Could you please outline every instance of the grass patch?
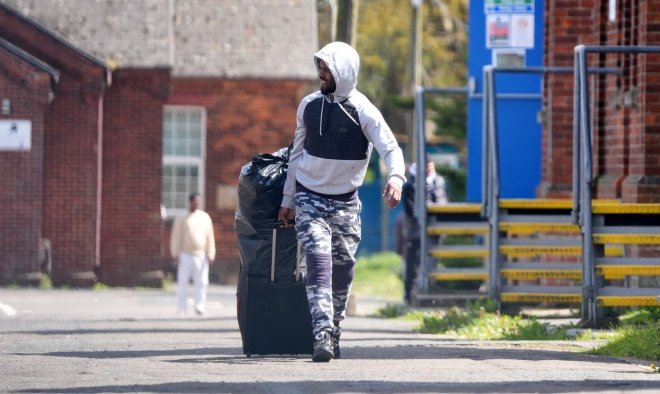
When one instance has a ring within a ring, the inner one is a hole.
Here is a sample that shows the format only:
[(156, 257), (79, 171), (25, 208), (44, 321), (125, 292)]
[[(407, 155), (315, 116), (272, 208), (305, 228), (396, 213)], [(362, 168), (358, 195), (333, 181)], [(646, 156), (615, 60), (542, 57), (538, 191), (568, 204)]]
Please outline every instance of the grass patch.
[[(385, 318), (396, 318), (420, 321), (414, 331), (424, 333), (440, 333), (469, 339), (486, 340), (608, 340), (607, 344), (586, 352), (590, 354), (617, 357), (634, 357), (651, 361), (650, 369), (660, 373), (660, 341), (660, 308), (640, 308), (620, 317), (622, 326), (606, 332), (583, 331), (576, 339), (567, 336), (568, 326), (559, 327), (546, 324), (532, 317), (500, 315), (496, 309), (496, 304), (491, 300), (486, 299), (465, 304), (465, 308), (452, 307), (445, 312), (416, 310), (399, 303), (389, 304), (377, 311), (376, 315)], [(402, 261), (400, 256), (391, 252), (386, 252), (359, 257), (356, 265), (353, 289), (354, 293), (398, 300), (402, 299), (403, 292), (402, 271)]]
[(643, 307), (629, 312), (624, 314), (619, 317), (619, 321), (624, 325), (645, 325), (651, 322), (660, 322), (660, 307)]
[(387, 318), (394, 318), (417, 321), (421, 321), (423, 314), (423, 312), (419, 310), (411, 308), (409, 306), (399, 303), (395, 304), (388, 304), (384, 307), (377, 310), (375, 314), (376, 317)]
[(167, 272), (162, 280), (162, 289), (165, 291), (170, 291), (175, 288), (176, 281), (172, 273), (168, 272)]
[(52, 281), (49, 275), (42, 273), (40, 277), (40, 279), (38, 287), (41, 289), (52, 289), (53, 286)]
[(391, 252), (384, 252), (358, 257), (355, 269), (355, 275), (352, 287), (352, 291), (356, 294), (361, 295), (366, 295), (398, 300), (403, 298), (402, 265), (402, 259), (398, 254)]
[(107, 285), (101, 282), (96, 282), (93, 287), (94, 290), (98, 291), (102, 291), (109, 290), (110, 287)]
[(422, 314), (420, 325), (414, 330), (423, 333), (441, 333), (469, 339), (482, 340), (558, 340), (567, 339), (566, 329), (548, 325), (538, 321), (534, 318), (525, 318), (518, 316), (501, 315), (495, 311), (495, 304), (489, 300), (470, 303), (465, 308), (453, 307), (443, 313), (437, 312), (426, 312)]
[(596, 348), (589, 351), (590, 354), (611, 356), (618, 357), (633, 357), (648, 360), (656, 363), (660, 363), (660, 322), (657, 321), (645, 326), (629, 325), (624, 325), (615, 330), (612, 337), (607, 344)]

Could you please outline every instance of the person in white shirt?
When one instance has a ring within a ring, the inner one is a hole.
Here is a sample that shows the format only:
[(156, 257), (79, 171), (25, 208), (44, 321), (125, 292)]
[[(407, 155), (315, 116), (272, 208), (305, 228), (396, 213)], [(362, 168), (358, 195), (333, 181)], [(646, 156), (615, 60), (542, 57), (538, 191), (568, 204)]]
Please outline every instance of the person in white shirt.
[(194, 302), (195, 312), (199, 315), (205, 314), (205, 304), (208, 286), (209, 265), (214, 261), (216, 252), (213, 224), (209, 215), (201, 209), (202, 203), (201, 195), (194, 193), (189, 196), (189, 211), (175, 219), (171, 235), (170, 248), (171, 255), (178, 261), (177, 278), (177, 300), (179, 314), (185, 314), (187, 310), (187, 296), (189, 283), (192, 277), (194, 287)]

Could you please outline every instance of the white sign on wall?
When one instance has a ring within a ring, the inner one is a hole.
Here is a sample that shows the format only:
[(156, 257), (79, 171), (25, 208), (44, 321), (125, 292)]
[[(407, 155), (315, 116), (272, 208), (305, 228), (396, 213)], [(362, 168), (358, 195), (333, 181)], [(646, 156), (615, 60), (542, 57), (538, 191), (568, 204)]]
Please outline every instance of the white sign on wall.
[(17, 150), (19, 151), (31, 149), (31, 120), (0, 120), (0, 150)]
[(534, 14), (514, 14), (511, 18), (511, 47), (530, 48), (534, 47)]

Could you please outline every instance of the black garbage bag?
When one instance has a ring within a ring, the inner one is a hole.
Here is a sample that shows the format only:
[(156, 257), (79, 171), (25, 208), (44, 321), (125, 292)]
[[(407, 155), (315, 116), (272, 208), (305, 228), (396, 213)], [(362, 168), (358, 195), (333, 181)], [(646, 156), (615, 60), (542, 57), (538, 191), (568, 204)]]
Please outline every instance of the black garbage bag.
[[(235, 217), (235, 226), (241, 261), (241, 276), (247, 275), (265, 278), (270, 278), (272, 255), (273, 228), (277, 227), (277, 213), (281, 205), (284, 184), (286, 180), (290, 147), (279, 150), (271, 154), (258, 154), (248, 163), (243, 166), (239, 177), (238, 192), (238, 206)], [(297, 242), (294, 230), (279, 231), (276, 251), (275, 282), (290, 282), (296, 280), (294, 273), (296, 265)]]
[(271, 233), (277, 219), (277, 213), (281, 204), (284, 184), (286, 180), (290, 147), (279, 150), (271, 154), (259, 154), (253, 157), (252, 161), (243, 166), (239, 177), (238, 192), (238, 206), (235, 218), (237, 234), (252, 235), (259, 233), (264, 234)]

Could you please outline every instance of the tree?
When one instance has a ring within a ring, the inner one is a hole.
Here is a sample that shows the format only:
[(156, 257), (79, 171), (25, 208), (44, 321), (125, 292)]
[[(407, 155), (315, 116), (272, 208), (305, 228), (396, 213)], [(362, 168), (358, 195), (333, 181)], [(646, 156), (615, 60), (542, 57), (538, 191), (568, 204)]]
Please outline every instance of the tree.
[[(410, 45), (412, 6), (410, 0), (318, 0), (320, 46), (331, 41), (332, 9), (341, 14), (341, 7), (351, 7), (359, 4), (359, 19), (353, 21), (356, 25), (357, 36), (354, 43), (361, 57), (361, 64), (359, 85), (361, 90), (379, 107), (389, 124), (402, 140), (411, 132), (413, 101), (409, 88), (411, 75), (410, 66)], [(428, 87), (464, 86), (467, 82), (467, 30), (468, 0), (424, 0), (422, 7), (422, 84)], [(460, 139), (465, 137), (465, 101), (452, 103), (453, 98), (432, 98), (428, 103), (429, 117), (436, 126), (435, 129), (440, 135)], [(338, 18), (336, 32), (344, 24)]]
[[(360, 89), (380, 108), (388, 121), (396, 132), (406, 135), (409, 131), (413, 99), (407, 89), (410, 83), (411, 73), (409, 68), (411, 20), (412, 5), (409, 0), (361, 0), (360, 5), (359, 18), (357, 26), (357, 48), (361, 56)], [(422, 82), (424, 86), (465, 86), (467, 79), (467, 23), (468, 5), (467, 0), (427, 0), (423, 2), (422, 17)]]

